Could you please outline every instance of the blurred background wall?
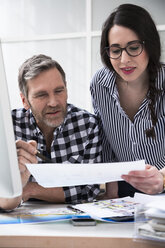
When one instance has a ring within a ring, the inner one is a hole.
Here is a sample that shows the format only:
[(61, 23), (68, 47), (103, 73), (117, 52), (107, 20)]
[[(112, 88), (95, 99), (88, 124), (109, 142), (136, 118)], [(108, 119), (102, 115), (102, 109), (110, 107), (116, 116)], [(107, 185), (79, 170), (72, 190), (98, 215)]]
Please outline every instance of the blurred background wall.
[(2, 43), (3, 52), (10, 98), (11, 108), (23, 107), (20, 99), (17, 80), (19, 67), (25, 60), (33, 55), (42, 53), (50, 56), (61, 64), (66, 74), (68, 91), (69, 97), (68, 101), (78, 106), (86, 109), (92, 111), (90, 94), (89, 89), (90, 81), (93, 74), (102, 66), (99, 52), (101, 28), (103, 23), (111, 11), (120, 4), (125, 3), (133, 3), (141, 6), (147, 9), (151, 14), (159, 30), (162, 44), (162, 61), (165, 61), (165, 0), (133, 0), (129, 1), (117, 0), (0, 0), (0, 36)]

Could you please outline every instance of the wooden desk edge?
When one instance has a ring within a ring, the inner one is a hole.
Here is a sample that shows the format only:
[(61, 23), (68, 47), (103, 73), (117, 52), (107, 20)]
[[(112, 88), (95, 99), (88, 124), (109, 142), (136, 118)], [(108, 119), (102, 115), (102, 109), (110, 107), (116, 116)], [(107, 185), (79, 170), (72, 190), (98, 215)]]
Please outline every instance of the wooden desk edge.
[(0, 236), (0, 248), (54, 248), (101, 248), (99, 247), (106, 248), (112, 247), (115, 248), (122, 248), (120, 247), (127, 248), (160, 248), (160, 244), (153, 244), (146, 242), (141, 242), (132, 240), (134, 239), (129, 238), (97, 237), (82, 237), (68, 236), (70, 237), (64, 236), (58, 236), (60, 237), (54, 236), (55, 237), (49, 236)]

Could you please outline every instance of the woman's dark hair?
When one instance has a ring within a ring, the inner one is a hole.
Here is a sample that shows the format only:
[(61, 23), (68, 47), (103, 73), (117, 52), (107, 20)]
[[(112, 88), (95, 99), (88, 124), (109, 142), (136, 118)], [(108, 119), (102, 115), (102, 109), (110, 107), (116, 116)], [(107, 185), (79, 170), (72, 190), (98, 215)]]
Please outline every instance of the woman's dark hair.
[(159, 92), (155, 86), (155, 82), (157, 75), (158, 70), (160, 67), (160, 61), (161, 49), (160, 38), (156, 26), (149, 13), (143, 8), (139, 6), (131, 4), (123, 4), (114, 10), (107, 19), (103, 25), (102, 32), (100, 49), (101, 57), (103, 64), (110, 69), (114, 70), (112, 66), (111, 62), (105, 50), (105, 47), (109, 46), (108, 37), (109, 32), (111, 28), (115, 25), (123, 26), (130, 29), (135, 32), (139, 39), (140, 40), (145, 42), (145, 49), (149, 57), (148, 69), (149, 79), (149, 92), (148, 96), (149, 102), (149, 108), (151, 115), (152, 125), (151, 129), (145, 130), (147, 137), (155, 138), (154, 126), (155, 126), (157, 121), (157, 117), (155, 113), (155, 103), (156, 97)]

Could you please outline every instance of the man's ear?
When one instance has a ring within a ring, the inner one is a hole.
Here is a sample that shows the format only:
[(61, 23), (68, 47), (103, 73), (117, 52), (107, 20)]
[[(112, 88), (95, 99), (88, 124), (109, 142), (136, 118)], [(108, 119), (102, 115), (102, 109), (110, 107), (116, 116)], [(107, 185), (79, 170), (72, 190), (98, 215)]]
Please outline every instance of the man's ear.
[(28, 100), (21, 91), (20, 94), (23, 105), (26, 110), (28, 110), (30, 107)]

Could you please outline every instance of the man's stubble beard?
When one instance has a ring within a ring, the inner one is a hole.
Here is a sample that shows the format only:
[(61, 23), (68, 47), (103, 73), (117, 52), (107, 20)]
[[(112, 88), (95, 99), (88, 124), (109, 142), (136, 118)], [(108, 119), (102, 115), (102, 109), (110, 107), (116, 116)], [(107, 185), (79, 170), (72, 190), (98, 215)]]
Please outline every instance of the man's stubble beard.
[(32, 112), (37, 124), (39, 125), (43, 123), (44, 125), (49, 127), (56, 128), (58, 127), (63, 123), (67, 113), (67, 103), (65, 109), (63, 107), (62, 109), (58, 107), (54, 108), (50, 108), (50, 110), (60, 110), (61, 114), (61, 116), (60, 117), (50, 118), (45, 118), (45, 114), (44, 111), (45, 113), (44, 109), (41, 113), (39, 113), (33, 109), (30, 103), (29, 103)]

